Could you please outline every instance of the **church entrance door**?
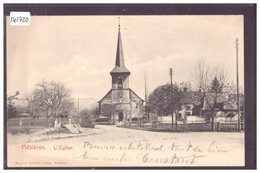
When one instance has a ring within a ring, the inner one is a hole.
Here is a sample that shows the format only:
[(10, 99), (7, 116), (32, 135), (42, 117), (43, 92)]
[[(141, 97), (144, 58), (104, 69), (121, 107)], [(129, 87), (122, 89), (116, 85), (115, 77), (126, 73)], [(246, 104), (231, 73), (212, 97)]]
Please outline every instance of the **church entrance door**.
[(123, 121), (123, 112), (119, 112), (118, 117), (119, 115), (118, 120), (119, 122)]

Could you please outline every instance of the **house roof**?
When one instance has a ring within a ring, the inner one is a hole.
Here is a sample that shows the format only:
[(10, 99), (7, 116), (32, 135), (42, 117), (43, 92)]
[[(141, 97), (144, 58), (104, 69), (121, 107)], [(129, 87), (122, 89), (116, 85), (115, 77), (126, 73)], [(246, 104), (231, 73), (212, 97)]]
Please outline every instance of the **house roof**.
[[(210, 93), (205, 93), (204, 100), (204, 102), (202, 110), (210, 110), (210, 106), (211, 107), (213, 106), (215, 97), (214, 94)], [(222, 103), (228, 100), (225, 95), (222, 94), (218, 96), (217, 99), (217, 103), (216, 107), (219, 107), (220, 106), (219, 103)]]
[(30, 115), (30, 114), (23, 112), (25, 113), (22, 113), (18, 116), (23, 117), (29, 117)]
[[(236, 110), (237, 108), (237, 103), (235, 98), (234, 100), (234, 93), (233, 95), (231, 94), (224, 94), (226, 93), (219, 95), (217, 101), (217, 105), (218, 103), (217, 108), (218, 106), (222, 107), (224, 107), (220, 109), (227, 110)], [(205, 94), (203, 110), (209, 110), (210, 108), (209, 104), (212, 105), (214, 101), (214, 97), (213, 94), (209, 93), (207, 93)], [(244, 100), (243, 95), (242, 95), (238, 97), (240, 98), (240, 104), (243, 104)], [(235, 97), (236, 98), (236, 95)]]
[(229, 101), (225, 101), (223, 102), (224, 104), (224, 109), (227, 110), (236, 110), (237, 108), (237, 104), (233, 102)]
[(184, 101), (186, 104), (191, 103), (195, 105), (199, 105), (201, 102), (203, 97), (203, 93), (194, 91), (187, 91), (183, 93), (183, 97)]
[(118, 37), (117, 47), (116, 58), (115, 65), (114, 69), (110, 72), (111, 74), (114, 73), (129, 73), (130, 75), (130, 71), (125, 67), (125, 64), (123, 50), (121, 36), (120, 30), (120, 26), (119, 24)]

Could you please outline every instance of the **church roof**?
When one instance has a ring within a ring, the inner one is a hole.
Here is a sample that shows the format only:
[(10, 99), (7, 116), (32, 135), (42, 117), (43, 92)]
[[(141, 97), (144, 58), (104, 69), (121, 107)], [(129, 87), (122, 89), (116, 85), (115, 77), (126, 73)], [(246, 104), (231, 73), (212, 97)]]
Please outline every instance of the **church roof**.
[(114, 69), (109, 73), (130, 73), (130, 71), (125, 67), (124, 66), (120, 67), (119, 66), (115, 66)]
[[(100, 100), (99, 99), (98, 103), (102, 103), (111, 104), (113, 103), (112, 93), (112, 89), (110, 89), (108, 93)], [(133, 90), (129, 88), (130, 89), (125, 89), (128, 90), (129, 90), (129, 91), (131, 95), (130, 99), (134, 101), (135, 100), (140, 100), (143, 104), (144, 100), (137, 95)]]
[(122, 43), (120, 30), (120, 26), (119, 24), (118, 39), (117, 45), (116, 60), (114, 69), (110, 72), (111, 74), (114, 73), (129, 73), (130, 75), (130, 71), (125, 67), (124, 57)]

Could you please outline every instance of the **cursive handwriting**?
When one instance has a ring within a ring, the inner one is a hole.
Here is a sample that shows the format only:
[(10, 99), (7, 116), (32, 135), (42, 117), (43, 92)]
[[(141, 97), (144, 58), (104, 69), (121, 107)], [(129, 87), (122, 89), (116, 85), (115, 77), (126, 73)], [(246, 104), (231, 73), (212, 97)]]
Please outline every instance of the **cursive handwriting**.
[(180, 157), (176, 155), (178, 154), (174, 154), (171, 156), (150, 156), (149, 152), (148, 154), (147, 152), (144, 156), (139, 155), (135, 158), (140, 159), (144, 163), (153, 163), (170, 164), (193, 164), (197, 163), (197, 159), (201, 157), (207, 157), (204, 155), (198, 155), (194, 154), (189, 156), (182, 156)]
[(213, 141), (208, 148), (208, 152), (213, 153), (226, 153), (230, 151), (232, 150), (230, 149), (228, 149), (223, 147), (219, 147), (216, 143), (217, 142)]
[(131, 142), (124, 144), (99, 144), (86, 141), (83, 146), (81, 153), (74, 153), (73, 158), (76, 159), (81, 159), (94, 161), (119, 163), (124, 162), (133, 162), (143, 164), (176, 165), (194, 165), (199, 164), (201, 158), (210, 157), (216, 153), (220, 154), (224, 154), (232, 150), (231, 149), (218, 144), (214, 141), (209, 143), (209, 145), (205, 145), (201, 146), (193, 143), (190, 141), (184, 145), (179, 144), (174, 141), (170, 144), (164, 144), (149, 142), (137, 141), (139, 142)]

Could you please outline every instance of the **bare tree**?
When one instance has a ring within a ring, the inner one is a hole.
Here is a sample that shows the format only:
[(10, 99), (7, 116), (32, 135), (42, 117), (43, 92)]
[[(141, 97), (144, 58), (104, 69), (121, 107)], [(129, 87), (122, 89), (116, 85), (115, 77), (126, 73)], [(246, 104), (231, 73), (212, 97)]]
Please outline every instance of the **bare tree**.
[(194, 87), (201, 90), (202, 90), (205, 94), (209, 85), (209, 80), (211, 75), (210, 66), (203, 61), (204, 60), (199, 60), (196, 66), (191, 73), (193, 86)]
[(15, 95), (9, 96), (7, 100), (7, 117), (10, 118), (16, 117), (18, 114), (18, 113), (15, 106), (15, 102), (13, 102), (14, 99), (18, 100), (17, 96), (19, 95), (19, 91), (17, 91)]
[(28, 102), (27, 109), (30, 114), (31, 115), (33, 115), (30, 117), (37, 117), (38, 119), (39, 115), (40, 117), (41, 111), (39, 107), (38, 104), (35, 99), (34, 96), (35, 95), (30, 95), (28, 98)]
[(101, 114), (104, 116), (108, 117), (109, 123), (111, 122), (111, 118), (116, 112), (116, 105), (114, 104), (103, 104), (101, 107)]
[(214, 131), (214, 120), (215, 108), (216, 110), (218, 104), (223, 96), (224, 93), (226, 89), (229, 84), (228, 81), (229, 81), (228, 77), (228, 73), (226, 69), (224, 67), (220, 66), (214, 66), (212, 67), (208, 65), (205, 61), (200, 60), (195, 67), (191, 73), (193, 86), (194, 87), (202, 91), (204, 95), (204, 106), (208, 107), (211, 113), (212, 130)]
[(62, 117), (71, 117), (77, 115), (77, 110), (75, 105), (74, 102), (68, 99), (64, 99), (61, 103), (60, 108), (58, 111), (58, 115)]
[(68, 99), (70, 95), (70, 91), (67, 89), (63, 83), (56, 82), (52, 81), (53, 82), (47, 82), (43, 80), (35, 86), (38, 87), (34, 90), (33, 97), (31, 100), (32, 103), (31, 103), (35, 110), (43, 112), (46, 117), (48, 118), (52, 116), (56, 118), (64, 102)]

